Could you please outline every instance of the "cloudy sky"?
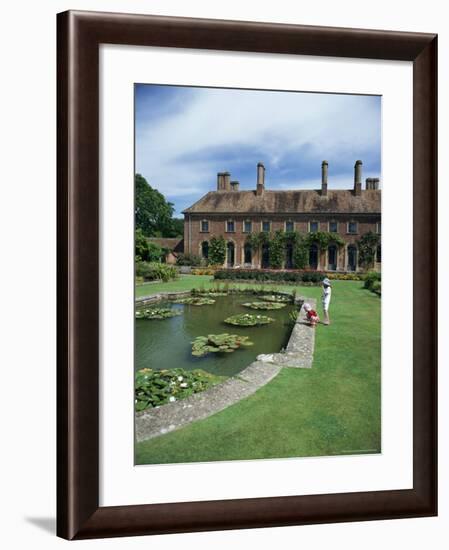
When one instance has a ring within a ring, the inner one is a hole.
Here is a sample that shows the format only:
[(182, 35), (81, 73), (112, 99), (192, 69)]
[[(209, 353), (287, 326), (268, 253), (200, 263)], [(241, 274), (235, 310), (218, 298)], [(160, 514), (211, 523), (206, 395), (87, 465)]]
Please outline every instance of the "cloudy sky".
[(363, 160), (363, 177), (381, 177), (381, 97), (371, 96), (203, 88), (139, 84), (135, 90), (136, 172), (142, 174), (150, 184), (164, 194), (176, 207), (176, 216), (210, 190), (216, 190), (216, 172), (230, 171), (232, 180), (240, 181), (240, 189), (254, 189), (256, 184), (256, 164), (262, 161), (266, 168), (266, 187), (270, 189), (312, 189), (320, 186), (322, 160), (329, 160), (329, 188), (351, 188), (353, 184), (353, 167), (357, 159)]

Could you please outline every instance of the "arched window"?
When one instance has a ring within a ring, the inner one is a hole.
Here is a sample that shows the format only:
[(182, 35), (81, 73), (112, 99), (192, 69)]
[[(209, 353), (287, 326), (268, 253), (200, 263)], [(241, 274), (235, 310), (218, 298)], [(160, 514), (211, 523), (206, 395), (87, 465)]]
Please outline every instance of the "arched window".
[(206, 241), (205, 241), (201, 243), (201, 254), (204, 259), (208, 259), (209, 251), (209, 243)]
[(348, 248), (348, 271), (356, 271), (357, 267), (357, 249), (355, 245), (349, 245)]
[(293, 268), (293, 244), (291, 243), (287, 243), (286, 248), (286, 257), (285, 266), (288, 270)]
[(315, 243), (310, 246), (309, 253), (309, 267), (316, 270), (318, 267), (318, 247)]
[(333, 271), (337, 270), (337, 248), (335, 244), (331, 244), (328, 248), (328, 270)]
[(248, 243), (247, 242), (244, 246), (244, 264), (247, 265), (247, 264), (251, 265), (252, 263), (252, 248), (250, 244)]
[(381, 245), (380, 243), (377, 247), (376, 252), (376, 262), (381, 263)]
[(229, 241), (228, 240), (227, 247), (227, 266), (229, 267), (233, 267), (235, 262), (235, 246), (233, 242)]
[(269, 268), (269, 247), (268, 243), (264, 243), (262, 246), (262, 256), (261, 267), (264, 268)]

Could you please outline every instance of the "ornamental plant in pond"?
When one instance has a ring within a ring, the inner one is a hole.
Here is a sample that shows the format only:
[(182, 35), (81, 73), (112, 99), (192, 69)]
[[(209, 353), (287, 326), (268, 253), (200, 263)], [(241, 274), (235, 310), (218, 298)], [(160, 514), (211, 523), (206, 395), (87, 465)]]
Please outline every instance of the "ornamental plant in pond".
[(149, 408), (156, 407), (185, 398), (195, 393), (201, 392), (224, 379), (224, 377), (213, 375), (199, 369), (188, 371), (184, 369), (176, 368), (177, 369), (153, 370), (148, 368), (144, 368), (136, 372), (135, 377), (135, 407), (136, 411), (141, 411)]
[(192, 355), (199, 357), (201, 357), (210, 353), (231, 353), (243, 346), (250, 346), (254, 344), (245, 336), (232, 335), (230, 334), (224, 333), (219, 335), (212, 334), (205, 336), (198, 336), (192, 343)]
[(270, 302), (260, 301), (257, 301), (253, 302), (243, 303), (242, 305), (249, 308), (257, 310), (278, 310), (283, 308), (288, 304), (284, 303)]
[(137, 319), (154, 320), (158, 320), (170, 318), (183, 314), (181, 310), (165, 308), (151, 308), (143, 310), (137, 310), (135, 313), (135, 318)]
[(184, 298), (180, 298), (175, 300), (175, 303), (181, 304), (192, 305), (196, 306), (211, 305), (215, 303), (215, 300), (210, 298), (204, 297), (188, 297)]
[(292, 297), (291, 296), (281, 295), (262, 295), (264, 296), (260, 296), (260, 299), (267, 302), (280, 303), (288, 303), (292, 301)]
[(274, 319), (270, 317), (264, 315), (254, 314), (244, 313), (246, 314), (240, 314), (234, 315), (229, 317), (224, 320), (225, 323), (237, 326), (255, 326), (268, 324), (274, 321)]

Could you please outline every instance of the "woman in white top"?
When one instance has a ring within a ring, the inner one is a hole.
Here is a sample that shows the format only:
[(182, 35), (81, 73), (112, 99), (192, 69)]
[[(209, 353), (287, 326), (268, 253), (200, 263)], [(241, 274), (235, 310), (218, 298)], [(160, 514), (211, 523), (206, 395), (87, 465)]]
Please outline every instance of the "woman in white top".
[(325, 278), (322, 282), (323, 288), (322, 303), (324, 315), (324, 319), (323, 323), (326, 325), (330, 325), (329, 315), (328, 311), (331, 298), (331, 283), (329, 279)]

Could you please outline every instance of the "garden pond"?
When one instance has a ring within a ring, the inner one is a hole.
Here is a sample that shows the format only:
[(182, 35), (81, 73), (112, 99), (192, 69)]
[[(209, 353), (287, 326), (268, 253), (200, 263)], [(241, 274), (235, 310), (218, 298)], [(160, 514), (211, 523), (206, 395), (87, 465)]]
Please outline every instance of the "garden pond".
[[(165, 300), (145, 307), (172, 308), (180, 310), (183, 314), (160, 320), (135, 319), (135, 371), (145, 368), (156, 370), (176, 368), (191, 370), (199, 368), (216, 375), (232, 376), (237, 374), (254, 361), (259, 354), (277, 352), (286, 347), (293, 327), (289, 321), (289, 313), (296, 308), (293, 304), (287, 304), (283, 309), (266, 311), (254, 311), (258, 313), (265, 314), (274, 319), (272, 323), (263, 326), (249, 327), (234, 326), (224, 323), (224, 319), (233, 315), (250, 311), (241, 304), (260, 299), (256, 296), (244, 294), (231, 294), (227, 296), (215, 296), (215, 304), (200, 306), (176, 303)], [(240, 348), (233, 353), (216, 353), (201, 357), (192, 356), (192, 343), (196, 337), (225, 333), (248, 336), (254, 346)]]

